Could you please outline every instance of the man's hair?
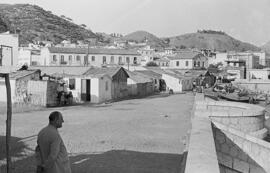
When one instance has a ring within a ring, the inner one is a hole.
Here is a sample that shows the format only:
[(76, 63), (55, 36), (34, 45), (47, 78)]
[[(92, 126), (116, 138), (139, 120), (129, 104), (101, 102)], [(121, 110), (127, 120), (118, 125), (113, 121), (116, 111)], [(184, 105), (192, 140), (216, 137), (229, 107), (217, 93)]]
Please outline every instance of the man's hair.
[(53, 111), (55, 112), (51, 112), (49, 116), (49, 121), (52, 122), (59, 119), (60, 117), (60, 115), (63, 115), (58, 111)]

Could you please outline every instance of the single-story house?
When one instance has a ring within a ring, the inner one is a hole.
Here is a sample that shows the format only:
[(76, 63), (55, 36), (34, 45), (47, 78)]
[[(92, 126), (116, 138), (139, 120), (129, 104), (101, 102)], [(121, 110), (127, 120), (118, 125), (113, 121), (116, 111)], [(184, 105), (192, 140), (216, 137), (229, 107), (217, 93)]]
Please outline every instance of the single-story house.
[(149, 78), (145, 76), (140, 73), (136, 72), (127, 71), (129, 77), (127, 81), (128, 87), (128, 91), (130, 96), (138, 96), (140, 97), (150, 95), (154, 93), (154, 87), (155, 89), (154, 82), (154, 81)]
[[(28, 82), (31, 80), (40, 80), (40, 70), (21, 70), (17, 71), (14, 71), (10, 73), (9, 74), (11, 90), (11, 95), (12, 103), (28, 103), (29, 98), (29, 94), (27, 91), (28, 86)], [(6, 92), (5, 79), (4, 78), (0, 78), (0, 102), (6, 102), (7, 100)]]
[(169, 73), (166, 73), (162, 74), (162, 79), (164, 79), (166, 83), (167, 89), (168, 90), (172, 89), (174, 93), (180, 93), (184, 91), (188, 91), (192, 90), (193, 86), (193, 82), (194, 78), (193, 77), (189, 77), (175, 74)]

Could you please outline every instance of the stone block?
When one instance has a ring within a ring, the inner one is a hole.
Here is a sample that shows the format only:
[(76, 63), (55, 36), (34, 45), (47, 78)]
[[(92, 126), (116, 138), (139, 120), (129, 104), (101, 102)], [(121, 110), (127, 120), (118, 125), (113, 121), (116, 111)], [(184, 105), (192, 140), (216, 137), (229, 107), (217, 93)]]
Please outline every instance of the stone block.
[(220, 153), (219, 151), (218, 156), (218, 160), (220, 164), (230, 168), (232, 168), (233, 164), (233, 158), (228, 155), (227, 155), (223, 153)]
[(244, 173), (249, 173), (249, 164), (248, 163), (235, 158), (234, 160), (233, 158), (233, 169), (237, 170), (238, 171)]
[(247, 141), (244, 141), (243, 144), (243, 151), (247, 153), (251, 152), (251, 142)]
[(248, 173), (266, 173), (266, 171), (262, 168), (257, 166), (251, 165), (250, 166), (250, 172)]
[(217, 131), (216, 134), (216, 140), (221, 144), (225, 143), (225, 138), (224, 134), (220, 131)]
[(235, 157), (239, 154), (238, 151), (237, 147), (236, 146), (232, 146), (230, 149), (230, 156)]
[(240, 160), (248, 162), (248, 156), (243, 150), (239, 149), (238, 152), (237, 158), (241, 159)]
[(229, 147), (226, 143), (222, 143), (224, 144), (221, 144), (221, 152), (223, 153), (230, 154), (230, 148)]

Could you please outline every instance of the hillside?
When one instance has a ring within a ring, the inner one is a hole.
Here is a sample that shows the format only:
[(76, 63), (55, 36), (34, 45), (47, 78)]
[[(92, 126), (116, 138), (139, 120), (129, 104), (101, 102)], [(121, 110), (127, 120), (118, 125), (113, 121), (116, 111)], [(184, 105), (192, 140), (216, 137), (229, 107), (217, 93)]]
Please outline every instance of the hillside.
[(124, 40), (130, 41), (134, 41), (140, 43), (146, 42), (146, 39), (148, 44), (154, 47), (160, 48), (161, 47), (165, 47), (166, 45), (164, 41), (156, 36), (148, 32), (144, 31), (138, 31), (131, 33), (121, 38)]
[(266, 45), (261, 46), (261, 49), (265, 51), (269, 54), (270, 54), (270, 41), (265, 44)]
[(63, 40), (67, 40), (68, 39), (74, 42), (78, 40), (84, 40), (91, 37), (96, 37), (92, 31), (85, 29), (86, 25), (78, 25), (72, 22), (72, 19), (64, 16), (59, 17), (53, 14), (49, 11), (47, 11), (36, 5), (22, 4), (9, 5), (7, 4), (0, 4), (0, 32), (4, 32), (9, 31), (12, 33), (19, 33), (20, 36), (19, 39), (20, 44), (30, 43), (34, 41), (38, 41), (43, 40), (51, 41), (55, 43), (59, 43)]
[(171, 46), (179, 48), (195, 48), (202, 49), (200, 48), (214, 49), (218, 51), (233, 51), (231, 50), (237, 51), (241, 51), (254, 50), (252, 51), (260, 50), (260, 48), (248, 43), (242, 42), (230, 36), (223, 32), (215, 31), (198, 31), (197, 33), (193, 33), (181, 35), (175, 37), (165, 38), (163, 39), (170, 43), (168, 44)]

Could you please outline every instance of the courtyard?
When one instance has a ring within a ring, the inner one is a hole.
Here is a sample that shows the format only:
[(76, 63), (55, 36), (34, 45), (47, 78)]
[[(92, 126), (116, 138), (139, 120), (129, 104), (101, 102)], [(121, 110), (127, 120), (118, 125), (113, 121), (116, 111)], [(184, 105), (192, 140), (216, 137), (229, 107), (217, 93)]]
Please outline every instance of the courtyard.
[[(191, 128), (191, 123), (190, 121), (194, 99), (194, 96), (190, 93), (185, 94), (169, 95), (163, 97), (156, 96), (140, 99), (127, 100), (113, 103), (96, 105), (86, 105), (56, 108), (51, 108), (40, 111), (36, 111), (13, 114), (12, 125), (12, 155), (13, 162), (12, 166), (14, 172), (21, 172), (34, 173), (35, 167), (34, 149), (36, 145), (37, 134), (39, 130), (48, 124), (48, 117), (49, 113), (55, 110), (62, 111), (64, 118), (64, 122), (63, 127), (59, 130), (70, 156), (72, 173), (102, 172), (119, 173), (136, 173), (140, 172), (155, 173), (175, 173), (183, 172), (184, 168), (184, 161), (189, 132)], [(4, 172), (5, 168), (5, 126), (6, 114), (0, 114), (0, 172)]]

